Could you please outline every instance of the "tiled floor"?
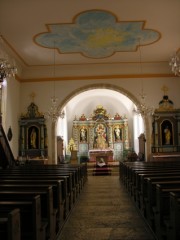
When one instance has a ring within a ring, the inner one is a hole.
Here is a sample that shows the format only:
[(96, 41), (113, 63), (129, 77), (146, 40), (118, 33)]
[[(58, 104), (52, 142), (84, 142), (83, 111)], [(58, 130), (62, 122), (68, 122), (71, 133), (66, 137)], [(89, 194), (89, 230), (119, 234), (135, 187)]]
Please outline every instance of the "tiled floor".
[(69, 218), (65, 224), (58, 239), (59, 240), (154, 240), (153, 236), (142, 219), (137, 210), (126, 191), (119, 181), (119, 176), (88, 176), (88, 180), (85, 186), (83, 191), (79, 197), (79, 199), (71, 213)]

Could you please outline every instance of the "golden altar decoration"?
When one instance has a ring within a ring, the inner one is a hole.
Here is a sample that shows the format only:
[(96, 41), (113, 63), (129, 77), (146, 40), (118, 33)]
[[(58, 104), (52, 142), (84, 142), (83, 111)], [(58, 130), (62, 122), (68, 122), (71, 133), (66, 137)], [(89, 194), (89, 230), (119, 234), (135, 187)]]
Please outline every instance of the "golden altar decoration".
[(105, 161), (120, 160), (122, 156), (123, 149), (129, 149), (128, 126), (128, 120), (126, 116), (122, 117), (118, 112), (112, 117), (108, 114), (106, 109), (102, 106), (98, 105), (89, 118), (83, 114), (78, 118), (77, 115), (73, 122), (72, 136), (77, 147), (79, 156), (88, 156), (91, 161), (96, 161), (99, 157), (103, 157)]

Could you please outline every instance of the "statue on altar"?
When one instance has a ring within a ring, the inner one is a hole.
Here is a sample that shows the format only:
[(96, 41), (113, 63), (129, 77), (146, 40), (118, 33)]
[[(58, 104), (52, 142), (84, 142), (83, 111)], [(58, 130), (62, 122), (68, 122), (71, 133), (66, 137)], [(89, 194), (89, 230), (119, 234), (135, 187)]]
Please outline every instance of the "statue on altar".
[(114, 133), (115, 141), (119, 141), (122, 140), (122, 131), (119, 125), (116, 125), (114, 129)]
[(87, 129), (83, 126), (80, 130), (80, 142), (86, 142), (87, 140)]
[(107, 139), (106, 128), (104, 125), (104, 124), (101, 123), (97, 125), (95, 129), (95, 140), (94, 147), (100, 149), (104, 149), (108, 147)]

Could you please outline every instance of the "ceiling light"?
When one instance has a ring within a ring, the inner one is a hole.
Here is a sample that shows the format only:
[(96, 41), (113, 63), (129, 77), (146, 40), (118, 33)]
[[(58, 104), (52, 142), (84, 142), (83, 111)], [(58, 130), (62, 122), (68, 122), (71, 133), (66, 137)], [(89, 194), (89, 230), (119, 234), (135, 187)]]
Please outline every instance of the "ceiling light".
[(180, 60), (178, 55), (177, 54), (176, 52), (175, 54), (171, 59), (169, 63), (170, 67), (171, 65), (171, 70), (175, 75), (176, 76), (180, 76)]
[(0, 56), (1, 54), (0, 59), (0, 82), (2, 82), (7, 78), (13, 76), (17, 73), (17, 67), (8, 60), (7, 54), (5, 54), (3, 43), (3, 39), (1, 35), (0, 37), (0, 49), (1, 51)]
[[(154, 111), (154, 108), (152, 107), (147, 106), (145, 101), (146, 95), (144, 92), (143, 82), (143, 78), (142, 77), (141, 88), (141, 93), (139, 94), (140, 98), (140, 102), (139, 103), (133, 111), (135, 111), (133, 112), (142, 116), (151, 115), (152, 115)], [(139, 55), (140, 71), (140, 75), (142, 75), (142, 58), (140, 44), (140, 39), (139, 41)]]
[[(51, 98), (51, 106), (49, 110), (45, 113), (45, 118), (47, 119), (51, 119), (53, 123), (57, 121), (59, 117), (64, 119), (65, 113), (64, 111), (60, 111), (58, 108), (58, 99), (55, 95), (55, 79), (53, 82), (53, 96)], [(54, 43), (54, 57), (53, 74), (53, 78), (55, 78), (55, 41)]]

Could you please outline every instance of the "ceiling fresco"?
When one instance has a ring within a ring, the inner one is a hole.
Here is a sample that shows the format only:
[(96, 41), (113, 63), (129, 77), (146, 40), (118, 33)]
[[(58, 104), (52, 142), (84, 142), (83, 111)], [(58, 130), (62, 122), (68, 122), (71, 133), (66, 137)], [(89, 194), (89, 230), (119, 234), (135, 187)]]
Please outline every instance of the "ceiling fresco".
[[(3, 44), (2, 48), (7, 55), (14, 60), (19, 68), (17, 76), (18, 81), (26, 82), (37, 81), (50, 81), (55, 69), (55, 78), (59, 81), (99, 79), (125, 79), (138, 77), (140, 74), (144, 77), (165, 77), (174, 76), (170, 67), (169, 62), (176, 52), (180, 54), (180, 35), (179, 18), (180, 0), (163, 0), (153, 1), (135, 0), (114, 1), (104, 0), (100, 1), (94, 0), (76, 0), (56, 1), (48, 0), (28, 1), (20, 0), (16, 1), (15, 8), (12, 7), (12, 0), (0, 0), (0, 34), (3, 40)], [(141, 54), (142, 71), (139, 70), (140, 54)], [(0, 58), (4, 55), (0, 53)]]
[(146, 21), (118, 21), (116, 17), (113, 13), (107, 11), (97, 10), (88, 11), (77, 14), (72, 23), (58, 24), (46, 24), (48, 31), (46, 32), (40, 33), (34, 36), (34, 40), (36, 44), (42, 47), (47, 48), (54, 48), (58, 49), (58, 52), (62, 54), (75, 53), (81, 53), (84, 57), (97, 59), (106, 58), (111, 56), (117, 52), (131, 52), (136, 51), (138, 45), (148, 45), (152, 44), (157, 41), (161, 38), (161, 34), (156, 30), (146, 28)]

